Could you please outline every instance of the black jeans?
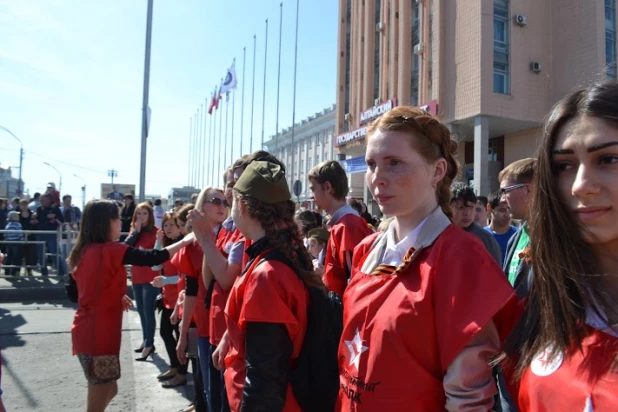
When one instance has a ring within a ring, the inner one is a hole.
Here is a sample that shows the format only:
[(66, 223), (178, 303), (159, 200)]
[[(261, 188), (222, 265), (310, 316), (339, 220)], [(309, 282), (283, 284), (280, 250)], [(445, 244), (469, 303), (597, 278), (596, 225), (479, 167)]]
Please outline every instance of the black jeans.
[(190, 359), (193, 375), (195, 392), (194, 395), (194, 400), (193, 404), (195, 405), (196, 412), (209, 412), (205, 397), (204, 396), (203, 384), (198, 358), (192, 358)]
[(176, 349), (179, 333), (178, 325), (172, 325), (170, 321), (170, 317), (174, 311), (170, 309), (165, 308), (161, 311), (160, 328), (160, 335), (164, 342), (170, 361), (170, 367), (178, 369), (178, 373), (183, 375), (187, 373), (187, 364), (181, 365), (177, 358)]
[(18, 266), (17, 268), (8, 268), (4, 270), (7, 275), (17, 275), (20, 273), (21, 263), (21, 244), (7, 244), (6, 248), (7, 250), (7, 254), (6, 258), (5, 265), (9, 265)]

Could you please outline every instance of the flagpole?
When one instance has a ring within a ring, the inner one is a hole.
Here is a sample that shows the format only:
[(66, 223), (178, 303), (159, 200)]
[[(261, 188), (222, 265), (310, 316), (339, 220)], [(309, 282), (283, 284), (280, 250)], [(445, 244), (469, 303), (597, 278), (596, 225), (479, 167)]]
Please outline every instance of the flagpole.
[[(220, 125), (219, 132), (219, 144), (218, 149), (219, 147), (218, 153), (219, 151), (217, 158), (217, 173), (220, 173), (221, 169), (221, 154), (220, 156), (222, 138), (223, 122), (222, 116), (223, 114), (223, 110), (220, 110), (220, 117), (219, 121)], [(222, 78), (221, 83), (223, 86), (223, 80)], [(215, 184), (214, 184), (216, 187), (216, 180), (215, 178)], [(220, 94), (218, 97), (220, 98)]]
[(232, 93), (232, 110), (231, 131), (231, 141), (230, 162), (230, 167), (233, 163), (234, 159), (233, 150), (234, 152), (234, 128), (235, 108), (235, 90), (233, 90)]
[[(215, 111), (213, 115), (214, 121), (214, 129), (212, 143), (212, 153), (211, 174), (212, 184), (214, 187), (214, 172), (215, 158), (216, 154), (215, 149), (216, 137), (217, 127), (216, 110), (219, 108), (215, 106), (213, 109)], [(215, 99), (216, 97), (217, 90), (215, 87)]]
[(229, 93), (230, 92), (226, 93), (226, 106), (225, 115), (226, 119), (225, 120), (226, 123), (225, 130), (224, 153), (223, 158), (224, 168), (228, 168), (225, 164), (225, 163), (227, 159), (227, 150), (228, 130), (228, 118), (229, 98)]
[[(209, 143), (206, 150), (210, 149), (210, 164), (214, 163), (214, 147), (213, 126), (213, 119), (212, 110), (211, 113), (209, 113), (211, 117), (210, 121), (209, 134)], [(210, 186), (212, 186), (213, 174), (213, 172), (211, 168), (210, 169), (208, 164), (206, 167), (208, 171), (209, 170), (210, 170), (208, 182)]]
[(263, 104), (262, 122), (261, 141), (261, 145), (260, 149), (263, 149), (264, 143), (265, 121), (266, 107), (265, 109), (266, 88), (266, 84), (267, 62), (267, 57), (268, 35), (268, 18), (265, 21), (266, 30), (265, 39), (265, 52), (264, 69)]
[(198, 160), (196, 148), (197, 146), (197, 136), (198, 138), (197, 129), (197, 110), (194, 116), (194, 122), (193, 139), (194, 141), (192, 153), (193, 159), (192, 175), (193, 179), (193, 185), (198, 187), (197, 182), (197, 162)]
[(150, 68), (151, 42), (152, 25), (153, 5), (153, 0), (148, 0), (147, 9), (146, 41), (145, 48), (144, 66), (143, 87), (141, 142), (140, 171), (140, 179), (139, 202), (143, 202), (145, 198), (146, 170), (146, 154), (147, 150), (148, 124), (148, 112), (149, 90)]
[(192, 185), (191, 173), (192, 163), (192, 151), (193, 139), (192, 135), (193, 121), (192, 117), (190, 117), (190, 128), (189, 135), (188, 154), (189, 158), (188, 159), (188, 178), (187, 185), (190, 186)]
[(197, 149), (198, 159), (198, 184), (201, 189), (203, 186), (203, 181), (202, 177), (200, 173), (204, 160), (200, 155), (200, 150), (203, 142), (204, 116), (205, 111), (203, 108), (203, 103), (200, 106), (200, 124), (198, 145)]
[(249, 151), (251, 154), (253, 145), (252, 146), (253, 138), (253, 131), (254, 121), (253, 123), (254, 115), (254, 108), (255, 86), (255, 82), (256, 48), (256, 36), (255, 34), (253, 38), (254, 40), (254, 46), (253, 69), (253, 75), (252, 98), (251, 121), (250, 144)]
[(243, 142), (244, 117), (244, 108), (245, 86), (245, 76), (246, 54), (246, 47), (243, 47), (243, 72), (242, 89), (241, 108), (241, 112), (240, 145), (240, 155), (239, 157), (243, 156), (243, 148), (242, 150)]
[(208, 186), (208, 182), (206, 180), (206, 133), (207, 129), (206, 125), (208, 121), (208, 98), (204, 98), (204, 140), (202, 143), (202, 187)]
[(296, 98), (297, 69), (298, 36), (299, 16), (299, 4), (300, 0), (297, 0), (296, 23), (295, 53), (294, 64), (294, 71), (293, 94), (293, 114), (291, 136), (291, 141), (292, 159), (291, 163), (292, 171), (291, 175), (293, 184), (295, 180), (294, 177), (294, 156), (296, 152), (293, 146), (294, 145), (295, 129), (295, 120)]
[(280, 90), (281, 59), (282, 37), (282, 26), (283, 8), (283, 4), (281, 1), (280, 6), (280, 20), (279, 43), (278, 69), (277, 88), (277, 94), (276, 117), (276, 123), (275, 144), (275, 154), (278, 149), (279, 119)]

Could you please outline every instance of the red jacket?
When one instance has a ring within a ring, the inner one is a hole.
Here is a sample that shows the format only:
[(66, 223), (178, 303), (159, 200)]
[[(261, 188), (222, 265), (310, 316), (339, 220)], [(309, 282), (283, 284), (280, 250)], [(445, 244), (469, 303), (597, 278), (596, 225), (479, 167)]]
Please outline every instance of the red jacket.
[(178, 270), (188, 277), (196, 278), (198, 282), (198, 292), (196, 299), (193, 315), (198, 331), (198, 337), (209, 337), (209, 312), (205, 307), (205, 299), (207, 291), (202, 278), (202, 271), (203, 251), (200, 245), (194, 242), (178, 251), (179, 257)]
[(367, 236), (373, 233), (366, 223), (364, 219), (354, 214), (346, 214), (336, 223), (332, 226), (327, 246), (323, 279), (325, 284), (328, 289), (342, 296), (348, 283), (348, 274), (346, 258), (347, 253), (351, 255), (357, 245)]
[(353, 275), (344, 295), (344, 327), (339, 348), (340, 388), (340, 411), (443, 411), (446, 399), (443, 381), (446, 370), (456, 357), (482, 327), (493, 319), (503, 339), (510, 330), (505, 331), (495, 315), (505, 307), (515, 306), (517, 302), (514, 292), (501, 269), (479, 241), (456, 226), (447, 223), (442, 232), (429, 245), (422, 249), (408, 267), (399, 273), (378, 276), (364, 273), (362, 269), (379, 234), (368, 237), (354, 251)]
[[(152, 282), (156, 276), (160, 275), (160, 271), (155, 271), (148, 267), (144, 267), (132, 266), (131, 270), (132, 276), (132, 284), (146, 284)], [(148, 250), (154, 248), (156, 241), (156, 233), (157, 229), (149, 231), (141, 231), (137, 241), (133, 246), (135, 248)]]
[[(231, 410), (235, 412), (240, 410), (246, 373), (245, 364), (245, 331), (248, 322), (264, 322), (285, 324), (293, 345), (292, 360), (298, 358), (301, 349), (307, 326), (307, 312), (308, 296), (304, 284), (288, 265), (277, 261), (267, 261), (257, 266), (264, 254), (260, 254), (253, 262), (247, 272), (237, 279), (230, 293), (225, 312), (230, 349), (225, 359), (226, 369), (224, 375), (227, 393)], [(301, 411), (290, 385), (289, 386), (283, 411)]]
[(569, 355), (561, 354), (550, 361), (547, 351), (538, 354), (524, 373), (520, 384), (519, 397), (519, 407), (522, 412), (577, 411), (618, 411), (618, 337), (602, 332), (589, 326), (589, 334), (582, 343), (583, 351), (573, 348)]
[[(210, 315), (210, 344), (217, 346), (226, 330), (225, 319), (225, 308), (230, 291), (225, 291), (216, 280), (215, 282), (211, 298)], [(232, 245), (238, 242), (244, 241), (242, 234), (237, 229), (229, 233), (226, 229), (222, 228), (219, 232), (216, 245), (223, 255), (227, 258)]]
[(73, 354), (102, 355), (119, 355), (121, 342), (122, 318), (123, 314), (122, 299), (126, 292), (127, 284), (127, 275), (122, 261), (128, 246), (122, 243), (114, 242), (108, 242), (103, 244), (93, 244), (86, 246), (78, 267), (73, 273), (79, 293), (78, 307), (74, 317), (72, 329)]

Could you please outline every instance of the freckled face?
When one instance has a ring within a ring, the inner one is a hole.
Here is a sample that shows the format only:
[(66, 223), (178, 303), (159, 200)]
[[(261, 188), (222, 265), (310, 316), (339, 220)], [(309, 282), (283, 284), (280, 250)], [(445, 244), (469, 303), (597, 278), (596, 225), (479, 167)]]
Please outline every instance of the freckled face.
[[(433, 186), (445, 175), (436, 172), (436, 164), (429, 164), (420, 153), (413, 149), (410, 139), (417, 138), (403, 132), (377, 132), (369, 136), (366, 155), (367, 170), (366, 177), (369, 188), (381, 211), (385, 214), (392, 216), (401, 217), (429, 212), (437, 206), (436, 190)], [(439, 160), (445, 162), (444, 158)]]

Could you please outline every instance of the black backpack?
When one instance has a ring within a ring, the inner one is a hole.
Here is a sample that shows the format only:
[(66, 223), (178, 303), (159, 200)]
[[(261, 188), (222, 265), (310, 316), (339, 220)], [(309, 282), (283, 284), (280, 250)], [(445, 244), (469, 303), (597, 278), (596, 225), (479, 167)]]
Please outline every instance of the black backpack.
[[(309, 293), (309, 305), (307, 309), (307, 328), (302, 347), (295, 366), (291, 371), (290, 381), (295, 397), (304, 412), (327, 412), (334, 411), (339, 390), (338, 349), (343, 327), (343, 306), (340, 297), (333, 292), (326, 293), (321, 289), (305, 283)], [(262, 260), (275, 260), (290, 265), (286, 258), (281, 252), (274, 250), (266, 254)]]

